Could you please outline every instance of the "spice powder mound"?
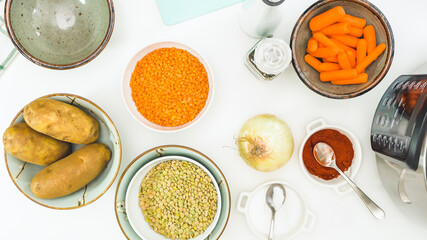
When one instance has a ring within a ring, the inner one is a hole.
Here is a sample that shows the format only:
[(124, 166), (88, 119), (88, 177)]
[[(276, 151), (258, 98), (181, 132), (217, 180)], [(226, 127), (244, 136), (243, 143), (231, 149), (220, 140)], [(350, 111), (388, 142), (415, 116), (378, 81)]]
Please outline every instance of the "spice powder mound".
[(352, 161), (354, 157), (354, 152), (352, 142), (348, 138), (348, 137), (342, 134), (338, 131), (331, 129), (324, 129), (326, 130), (321, 130), (311, 135), (305, 144), (303, 150), (303, 161), (305, 166), (309, 173), (325, 180), (330, 180), (335, 178), (339, 176), (339, 173), (334, 168), (325, 167), (319, 164), (316, 160), (313, 153), (313, 149), (316, 144), (320, 142), (324, 142), (331, 146), (335, 153), (336, 159), (336, 163), (339, 169), (345, 172), (352, 165)]
[(137, 64), (131, 77), (130, 86), (132, 90), (132, 97), (138, 110), (147, 120), (158, 125), (166, 127), (173, 127), (185, 124), (193, 120), (205, 106), (209, 90), (209, 84), (206, 69), (199, 59), (191, 54), (186, 50), (174, 48), (163, 48), (152, 51), (142, 58)]

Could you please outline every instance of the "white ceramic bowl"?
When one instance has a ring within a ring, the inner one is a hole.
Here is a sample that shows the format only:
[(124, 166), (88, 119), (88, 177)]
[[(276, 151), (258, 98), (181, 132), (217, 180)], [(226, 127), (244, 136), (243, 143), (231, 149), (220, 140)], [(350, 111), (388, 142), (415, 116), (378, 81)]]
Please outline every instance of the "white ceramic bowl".
[[(68, 103), (77, 107), (96, 119), (98, 121), (100, 130), (97, 142), (106, 144), (112, 153), (111, 158), (104, 170), (93, 180), (89, 184), (73, 193), (59, 198), (49, 199), (41, 199), (36, 197), (32, 192), (30, 188), (31, 179), (44, 167), (37, 165), (24, 162), (16, 158), (5, 151), (6, 167), (13, 182), (22, 193), (31, 200), (43, 206), (54, 209), (73, 209), (85, 206), (93, 202), (102, 196), (109, 188), (113, 183), (119, 170), (121, 161), (121, 141), (117, 130), (114, 124), (107, 114), (98, 106), (89, 100), (82, 97), (70, 94), (52, 94), (44, 97)], [(13, 120), (11, 124), (23, 122), (23, 108)], [(73, 152), (84, 145), (71, 144)]]
[(348, 184), (343, 177), (340, 176), (334, 179), (329, 180), (325, 180), (313, 175), (309, 173), (304, 164), (302, 155), (303, 153), (303, 149), (309, 137), (315, 133), (321, 130), (327, 129), (331, 129), (336, 130), (348, 137), (351, 142), (353, 146), (354, 153), (354, 157), (351, 165), (345, 173), (349, 177), (353, 178), (359, 169), (362, 157), (362, 152), (360, 144), (357, 138), (349, 131), (341, 127), (327, 124), (324, 119), (318, 119), (308, 124), (306, 128), (307, 134), (301, 144), (299, 153), (300, 165), (304, 172), (306, 176), (310, 179), (316, 184), (326, 187), (331, 187), (340, 195), (350, 192), (351, 188)]
[[(183, 44), (175, 42), (159, 42), (148, 46), (139, 51), (130, 61), (127, 66), (122, 79), (122, 93), (123, 99), (127, 108), (132, 116), (140, 123), (144, 126), (150, 129), (163, 132), (173, 132), (185, 129), (193, 125), (200, 120), (208, 109), (211, 103), (213, 97), (214, 91), (214, 80), (213, 75), (209, 66), (207, 62), (198, 52), (187, 46)], [(157, 49), (166, 48), (173, 48), (183, 49), (187, 51), (191, 54), (199, 59), (199, 60), (204, 66), (207, 73), (209, 84), (209, 90), (208, 95), (205, 106), (195, 118), (191, 121), (185, 124), (179, 126), (171, 127), (166, 127), (158, 125), (149, 121), (138, 111), (136, 106), (133, 100), (131, 95), (132, 91), (130, 84), (131, 77), (137, 63), (145, 56), (149, 53)]]
[(257, 237), (261, 239), (267, 239), (270, 228), (271, 214), (272, 216), (271, 210), (266, 203), (265, 198), (269, 186), (273, 184), (282, 184), (286, 191), (286, 198), (283, 206), (276, 212), (276, 219), (274, 239), (291, 239), (297, 236), (301, 231), (310, 232), (315, 222), (315, 216), (306, 205), (305, 199), (299, 191), (290, 184), (282, 181), (272, 181), (261, 185), (251, 192), (244, 192), (240, 193), (237, 203), (236, 209), (245, 215), (248, 224), (250, 228)]
[(138, 196), (139, 196), (141, 182), (149, 171), (154, 167), (163, 162), (174, 160), (186, 161), (194, 164), (204, 170), (212, 180), (212, 182), (216, 190), (218, 198), (217, 203), (217, 209), (216, 213), (212, 222), (202, 235), (201, 234), (192, 240), (199, 240), (206, 239), (211, 232), (215, 227), (220, 215), (221, 203), (221, 197), (220, 190), (216, 181), (212, 174), (202, 165), (198, 162), (192, 159), (186, 157), (180, 156), (164, 156), (166, 157), (161, 157), (150, 162), (143, 166), (134, 176), (129, 184), (126, 194), (125, 202), (126, 202), (125, 208), (129, 222), (133, 229), (142, 239), (159, 240), (165, 240), (169, 239), (165, 237), (152, 230), (148, 223), (146, 222), (143, 214), (141, 209), (138, 204), (139, 202)]

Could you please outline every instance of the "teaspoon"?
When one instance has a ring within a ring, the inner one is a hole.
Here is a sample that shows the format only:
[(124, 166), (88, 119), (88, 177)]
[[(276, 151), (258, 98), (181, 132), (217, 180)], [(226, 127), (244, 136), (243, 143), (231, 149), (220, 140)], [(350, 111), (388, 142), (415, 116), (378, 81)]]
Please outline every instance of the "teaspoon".
[(357, 185), (338, 168), (336, 164), (335, 152), (327, 143), (319, 142), (314, 146), (313, 151), (314, 156), (317, 161), (323, 166), (333, 168), (345, 179), (358, 195), (370, 211), (374, 217), (381, 220), (385, 218), (385, 212), (365, 194)]

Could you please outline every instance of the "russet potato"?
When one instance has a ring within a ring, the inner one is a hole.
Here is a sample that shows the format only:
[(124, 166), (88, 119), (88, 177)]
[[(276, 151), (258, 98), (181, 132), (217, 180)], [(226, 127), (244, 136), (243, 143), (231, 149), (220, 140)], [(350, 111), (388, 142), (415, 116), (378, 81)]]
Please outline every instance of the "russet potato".
[(66, 157), (46, 167), (34, 176), (31, 182), (31, 190), (37, 198), (50, 199), (65, 196), (74, 192), (83, 187), (97, 177), (103, 170), (105, 168), (111, 157), (111, 152), (105, 144), (99, 143), (93, 143), (83, 147)]
[(28, 104), (24, 109), (24, 113), (23, 113), (25, 121), (30, 127), (37, 131), (59, 140), (77, 144), (87, 144), (95, 142), (98, 138), (99, 134), (99, 126), (97, 120), (87, 114), (77, 107), (57, 100), (46, 98), (40, 98)]
[(46, 166), (64, 157), (70, 153), (71, 148), (71, 144), (58, 140), (38, 132), (29, 127), (26, 123), (18, 123), (7, 128), (3, 136), (3, 143), (6, 151), (13, 156), (23, 161), (39, 165)]

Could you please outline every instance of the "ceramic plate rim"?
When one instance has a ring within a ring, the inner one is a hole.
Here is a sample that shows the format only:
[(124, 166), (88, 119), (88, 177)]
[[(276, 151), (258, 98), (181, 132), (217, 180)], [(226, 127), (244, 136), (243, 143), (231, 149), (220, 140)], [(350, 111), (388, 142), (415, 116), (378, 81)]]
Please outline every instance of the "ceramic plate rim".
[[(148, 170), (149, 171), (161, 163), (174, 160), (185, 161), (192, 163), (201, 168), (211, 179), (217, 193), (217, 210), (215, 216), (213, 220), (206, 230), (201, 234), (195, 238), (188, 239), (190, 240), (200, 240), (204, 239), (212, 232), (218, 221), (220, 215), (221, 203), (221, 193), (218, 184), (213, 176), (210, 171), (197, 161), (187, 157), (175, 155), (170, 155), (157, 158), (151, 161), (140, 168), (135, 174), (132, 178), (130, 182), (126, 191), (125, 200), (125, 207), (129, 222), (134, 231), (143, 239), (147, 237), (143, 233), (140, 229), (135, 227), (134, 217), (131, 217), (132, 215), (128, 213), (134, 211), (129, 211), (130, 209), (128, 202), (130, 191), (131, 188), (135, 188), (135, 184), (140, 185), (140, 183), (134, 182), (142, 176), (139, 175), (143, 174), (142, 179), (144, 179), (147, 173), (144, 174), (142, 173)], [(170, 240), (164, 236), (159, 234), (161, 236), (166, 240)], [(142, 213), (139, 211), (140, 215)]]
[(223, 180), (227, 190), (227, 196), (229, 204), (227, 211), (227, 216), (225, 220), (224, 226), (219, 234), (217, 240), (221, 237), (227, 226), (230, 218), (231, 208), (231, 193), (228, 182), (225, 177), (222, 171), (213, 160), (203, 153), (199, 151), (189, 147), (182, 145), (178, 145), (170, 144), (168, 145), (162, 145), (151, 148), (143, 152), (137, 156), (128, 164), (118, 180), (118, 182), (114, 198), (114, 209), (116, 217), (116, 220), (122, 232), (127, 239), (130, 239), (123, 227), (118, 215), (117, 204), (119, 203), (117, 198), (119, 193), (119, 189), (123, 179), (127, 172), (131, 167), (135, 163), (144, 156), (150, 153), (159, 149), (172, 148), (179, 148), (191, 151), (201, 156), (206, 159), (217, 169)]

